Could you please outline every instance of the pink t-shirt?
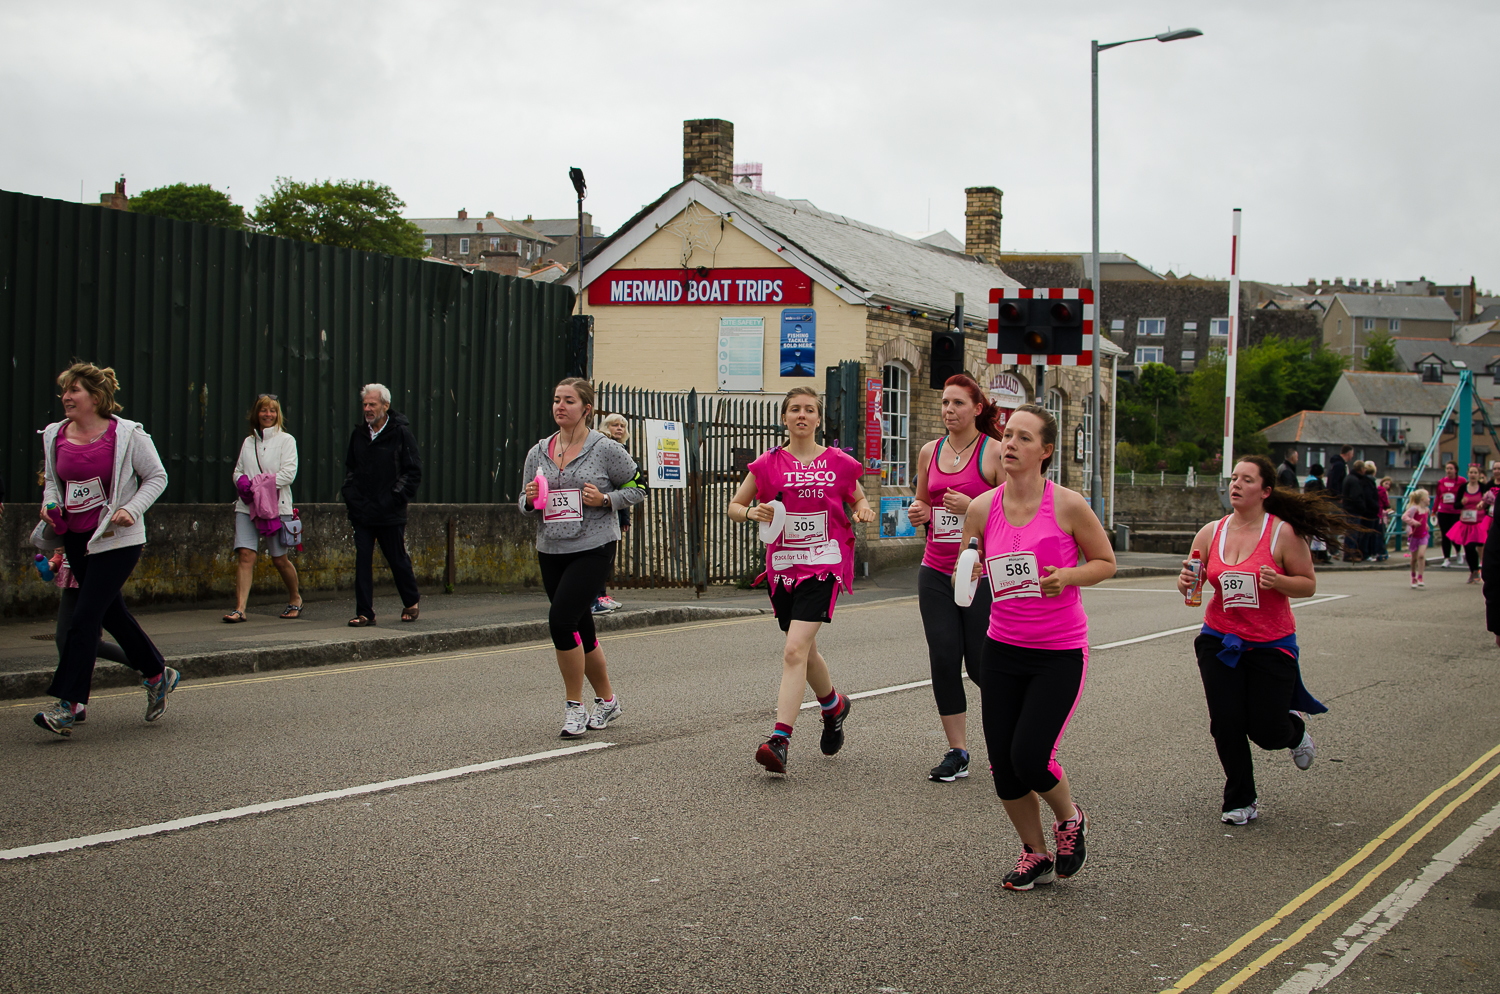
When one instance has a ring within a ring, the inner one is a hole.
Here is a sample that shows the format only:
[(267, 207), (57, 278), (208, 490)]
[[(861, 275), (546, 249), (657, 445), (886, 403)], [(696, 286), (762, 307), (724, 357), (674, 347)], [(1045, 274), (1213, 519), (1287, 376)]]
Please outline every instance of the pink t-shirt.
[(1075, 540), (1057, 524), (1054, 498), (1055, 484), (1045, 480), (1044, 493), (1037, 512), (1029, 522), (1019, 528), (1006, 519), (1003, 500), (1005, 484), (996, 489), (984, 531), (983, 552), (993, 598), (988, 636), (996, 641), (1029, 648), (1052, 649), (1074, 649), (1088, 646), (1088, 626), (1079, 586), (1068, 586), (1056, 597), (1041, 597), (1039, 585), (1047, 566), (1066, 568), (1078, 566), (1079, 550)]
[(863, 470), (859, 462), (840, 449), (828, 448), (808, 463), (800, 463), (783, 447), (779, 446), (758, 456), (748, 467), (757, 485), (756, 499), (763, 503), (777, 498), (786, 506), (787, 518), (782, 535), (767, 547), (767, 573), (772, 591), (778, 582), (792, 586), (809, 577), (836, 578), (845, 591), (852, 591), (854, 538), (843, 504), (854, 502), (854, 493)]
[(70, 531), (89, 533), (96, 529), (101, 515), (109, 499), (112, 481), (117, 422), (111, 421), (103, 437), (91, 444), (80, 444), (67, 440), (66, 427), (57, 435), (56, 473), (60, 486), (64, 522)]
[(991, 438), (981, 434), (966, 464), (951, 473), (944, 471), (940, 464), (952, 465), (951, 449), (943, 459), (947, 438), (939, 440), (926, 476), (932, 517), (927, 526), (927, 540), (922, 564), (947, 574), (953, 573), (960, 554), (964, 521), (963, 516), (947, 512), (943, 507), (943, 497), (950, 488), (973, 499), (993, 488), (982, 474), (984, 447)]
[(1450, 478), (1445, 476), (1437, 483), (1433, 502), (1437, 513), (1444, 514), (1459, 514), (1458, 493), (1467, 486), (1467, 480), (1463, 477), (1456, 477)]

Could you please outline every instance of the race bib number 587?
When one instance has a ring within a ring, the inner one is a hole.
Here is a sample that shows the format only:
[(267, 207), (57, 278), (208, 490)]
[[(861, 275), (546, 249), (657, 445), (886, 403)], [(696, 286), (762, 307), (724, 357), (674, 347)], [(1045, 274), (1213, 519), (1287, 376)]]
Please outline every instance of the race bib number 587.
[(1237, 608), (1259, 608), (1259, 594), (1258, 575), (1251, 573), (1223, 572), (1219, 579), (1221, 607), (1226, 610)]

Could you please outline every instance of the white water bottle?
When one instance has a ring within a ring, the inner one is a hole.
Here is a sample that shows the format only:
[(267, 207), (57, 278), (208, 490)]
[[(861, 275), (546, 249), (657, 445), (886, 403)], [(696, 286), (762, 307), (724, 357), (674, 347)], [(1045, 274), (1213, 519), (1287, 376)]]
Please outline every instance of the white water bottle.
[(785, 505), (779, 499), (765, 502), (763, 506), (772, 509), (773, 519), (769, 522), (760, 522), (758, 527), (760, 540), (765, 544), (770, 544), (778, 539), (781, 535), (785, 525), (786, 513)]
[(955, 572), (954, 595), (955, 603), (961, 607), (968, 607), (972, 605), (976, 594), (979, 581), (977, 577), (972, 578), (974, 569), (980, 562), (979, 539), (975, 537), (970, 539), (968, 548), (960, 555)]

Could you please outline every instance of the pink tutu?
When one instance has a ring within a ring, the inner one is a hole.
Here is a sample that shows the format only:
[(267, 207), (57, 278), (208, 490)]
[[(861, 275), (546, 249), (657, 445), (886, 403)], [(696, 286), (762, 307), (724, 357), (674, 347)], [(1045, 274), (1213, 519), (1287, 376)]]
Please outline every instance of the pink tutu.
[(1489, 515), (1481, 513), (1478, 523), (1465, 523), (1461, 521), (1453, 525), (1446, 534), (1449, 539), (1461, 546), (1472, 544), (1483, 544), (1486, 540), (1490, 526), (1491, 519)]

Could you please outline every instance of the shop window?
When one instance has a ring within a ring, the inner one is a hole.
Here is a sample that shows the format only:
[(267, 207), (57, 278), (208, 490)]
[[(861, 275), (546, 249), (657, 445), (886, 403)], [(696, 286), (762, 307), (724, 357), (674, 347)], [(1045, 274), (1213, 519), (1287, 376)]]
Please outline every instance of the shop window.
[(883, 485), (909, 486), (910, 373), (904, 366), (893, 363), (885, 366), (883, 372), (882, 416), (882, 466), (881, 481)]
[(1061, 483), (1061, 470), (1065, 455), (1065, 441), (1067, 437), (1062, 415), (1062, 393), (1054, 388), (1047, 391), (1044, 407), (1055, 419), (1057, 426), (1057, 440), (1052, 461), (1047, 472), (1047, 478), (1056, 483)]

